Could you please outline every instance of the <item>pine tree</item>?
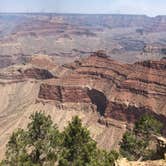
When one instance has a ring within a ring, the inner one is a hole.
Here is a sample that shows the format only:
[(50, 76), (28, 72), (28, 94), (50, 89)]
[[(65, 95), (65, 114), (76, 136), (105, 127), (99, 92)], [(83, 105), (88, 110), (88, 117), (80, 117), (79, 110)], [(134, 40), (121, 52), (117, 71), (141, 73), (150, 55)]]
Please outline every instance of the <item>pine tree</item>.
[(29, 162), (29, 158), (28, 154), (26, 150), (27, 140), (26, 141), (27, 136), (25, 131), (21, 129), (18, 129), (18, 131), (13, 133), (7, 145), (6, 158), (2, 163), (4, 163), (1, 165), (7, 165), (18, 166), (22, 164), (20, 163), (27, 163)]
[(153, 134), (161, 134), (161, 129), (163, 128), (163, 124), (153, 116), (151, 115), (146, 114), (144, 115), (136, 122), (134, 130), (137, 134), (143, 134), (144, 136), (146, 135), (148, 137), (152, 135)]
[(86, 127), (83, 127), (81, 121), (78, 117), (74, 117), (62, 133), (59, 132), (57, 128), (53, 123), (50, 116), (46, 116), (43, 114), (37, 112), (30, 117), (31, 121), (28, 125), (27, 130), (20, 129), (12, 134), (9, 141), (7, 145), (6, 158), (1, 162), (0, 166), (54, 166), (56, 162), (59, 166), (114, 166), (115, 161), (118, 157), (118, 153), (114, 151), (109, 153), (103, 150), (98, 149), (95, 141), (91, 137), (89, 132)]
[(48, 166), (54, 165), (58, 158), (59, 147), (60, 143), (60, 134), (55, 125), (53, 125), (52, 121), (50, 117), (51, 116), (45, 116), (44, 114), (36, 112), (35, 114), (31, 115), (30, 120), (31, 118), (31, 121), (28, 125), (28, 126), (27, 130), (24, 130), (20, 129), (12, 134), (9, 141), (7, 145), (6, 158), (1, 164), (2, 165), (17, 166), (40, 166), (44, 164), (50, 165)]
[(32, 122), (28, 125), (28, 145), (31, 150), (32, 150), (30, 154), (31, 158), (34, 163), (38, 163), (41, 165), (44, 163), (42, 162), (51, 161), (53, 162), (57, 160), (57, 154), (59, 150), (57, 147), (59, 146), (60, 140), (59, 138), (60, 134), (56, 126), (53, 126), (53, 123), (50, 116), (45, 117), (42, 113), (38, 113), (36, 112), (35, 114), (31, 116), (31, 118)]
[(63, 133), (63, 149), (61, 154), (61, 158), (59, 162), (59, 166), (109, 166), (114, 165), (115, 160), (118, 158), (118, 154), (114, 152), (109, 153), (103, 150), (99, 150), (96, 145), (96, 143), (90, 136), (90, 134), (87, 128), (83, 127), (80, 119), (76, 116), (72, 120), (69, 124), (65, 129)]
[(127, 131), (124, 135), (121, 143), (119, 144), (121, 145), (120, 150), (121, 154), (125, 157), (130, 160), (137, 160), (141, 158), (144, 160), (153, 158), (156, 154), (157, 157), (156, 150), (157, 149), (153, 149), (149, 148), (150, 143), (152, 135), (155, 134), (161, 134), (161, 130), (163, 126), (163, 124), (154, 117), (151, 115), (145, 114), (137, 121), (134, 128), (132, 132)]
[(90, 163), (93, 157), (93, 155), (95, 155), (96, 146), (96, 142), (91, 139), (89, 131), (84, 127), (83, 127), (80, 119), (77, 116), (72, 119), (72, 122), (69, 123), (68, 127), (66, 127), (63, 133), (64, 138), (63, 145), (62, 157), (59, 163), (60, 166), (63, 165), (68, 165), (73, 166), (78, 165), (83, 166), (87, 164), (88, 163)]
[(148, 142), (142, 139), (138, 139), (134, 133), (132, 132), (126, 132), (123, 137), (120, 149), (121, 154), (125, 157), (130, 160), (137, 160), (141, 157), (144, 156), (146, 151), (146, 147), (148, 146)]

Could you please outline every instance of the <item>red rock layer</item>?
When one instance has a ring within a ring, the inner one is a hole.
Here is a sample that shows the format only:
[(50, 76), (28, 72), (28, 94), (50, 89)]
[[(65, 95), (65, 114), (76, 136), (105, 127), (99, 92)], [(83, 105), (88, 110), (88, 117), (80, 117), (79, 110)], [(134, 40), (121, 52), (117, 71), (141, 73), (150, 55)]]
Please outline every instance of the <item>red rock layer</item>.
[[(109, 118), (113, 118), (118, 120), (132, 122), (136, 120), (142, 114), (147, 112), (156, 114), (157, 115), (166, 116), (166, 68), (165, 70), (166, 62), (164, 59), (159, 61), (146, 61), (133, 64), (122, 64), (117, 62), (110, 59), (102, 52), (98, 52), (87, 58), (77, 61), (73, 64), (68, 65), (67, 67), (70, 71), (67, 76), (63, 76), (58, 79), (51, 80), (45, 81), (44, 85), (42, 84), (40, 89), (39, 98), (49, 99), (56, 100), (62, 102), (71, 102), (75, 103), (80, 102), (91, 102), (97, 106), (97, 109), (100, 113), (102, 115)], [(93, 93), (92, 94), (92, 89), (97, 92)], [(84, 89), (88, 88), (88, 90)]]
[(75, 87), (65, 87), (53, 85), (43, 84), (40, 87), (39, 98), (45, 99), (48, 100), (54, 100), (60, 102), (66, 102), (83, 103), (90, 103), (91, 101), (87, 93), (87, 88)]

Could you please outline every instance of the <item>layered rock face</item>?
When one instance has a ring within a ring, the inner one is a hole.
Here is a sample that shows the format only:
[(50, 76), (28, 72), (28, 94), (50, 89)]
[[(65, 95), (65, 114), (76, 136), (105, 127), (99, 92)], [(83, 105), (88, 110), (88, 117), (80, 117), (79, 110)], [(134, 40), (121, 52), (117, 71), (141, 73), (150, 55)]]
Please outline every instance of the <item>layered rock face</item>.
[(107, 99), (105, 95), (101, 92), (95, 89), (91, 89), (74, 86), (73, 87), (69, 86), (52, 85), (46, 84), (41, 84), (39, 93), (38, 97), (41, 99), (46, 100), (52, 100), (57, 102), (66, 103), (87, 103), (96, 105), (97, 109), (97, 110), (101, 115), (105, 115), (103, 114), (107, 106)]
[[(108, 54), (112, 53), (111, 57), (122, 62), (133, 63), (137, 61), (151, 59), (159, 59), (166, 56), (166, 16), (150, 17), (142, 15), (94, 15), (58, 14), (48, 13), (28, 14), (0, 13), (0, 68), (20, 63), (25, 63), (35, 54), (44, 54), (61, 59), (63, 58), (62, 63), (74, 60), (81, 56), (85, 57), (98, 48), (107, 50)], [(148, 54), (145, 56), (142, 52)]]
[(57, 86), (45, 84), (43, 84), (40, 86), (39, 97), (40, 98), (47, 100), (54, 100), (58, 102), (65, 102), (82, 103), (90, 103), (90, 99), (87, 93), (87, 89), (79, 87), (69, 87)]
[(23, 71), (23, 76), (25, 77), (37, 79), (47, 79), (54, 78), (53, 74), (47, 70), (43, 69), (33, 68), (29, 68), (31, 69), (27, 69)]
[[(148, 112), (156, 115), (166, 117), (166, 103), (165, 105), (166, 97), (166, 60), (154, 61), (144, 61), (129, 65), (127, 64), (121, 64), (108, 58), (105, 54), (101, 52), (97, 52), (89, 57), (82, 60), (69, 65), (71, 70), (70, 74), (64, 77), (60, 77), (59, 79), (49, 80), (45, 82), (45, 84), (41, 85), (39, 94), (39, 98), (50, 100), (56, 100), (62, 102), (71, 102), (75, 103), (80, 102), (82, 103), (91, 102), (96, 105), (99, 111), (100, 115), (118, 120), (125, 121), (132, 123), (136, 120), (143, 114)], [(85, 90), (86, 87), (89, 90)], [(93, 89), (93, 94), (91, 89)], [(103, 108), (98, 108), (101, 106)]]
[[(56, 76), (44, 66), (45, 67), (41, 66), (29, 64), (25, 64), (27, 65), (17, 65), (11, 66), (7, 68), (1, 69), (0, 72), (0, 79), (13, 81), (15, 80), (19, 81), (20, 80), (30, 79), (43, 80), (47, 79), (56, 78)], [(53, 66), (56, 67), (56, 65)]]
[[(0, 75), (0, 89), (3, 100), (0, 100), (0, 119), (1, 117), (0, 126), (1, 131), (0, 138), (0, 154), (4, 152), (5, 144), (13, 131), (15, 129), (19, 127), (25, 127), (28, 122), (28, 117), (35, 111), (43, 111), (47, 114), (51, 115), (55, 123), (57, 123), (61, 130), (63, 129), (72, 116), (79, 115), (83, 122), (89, 129), (93, 137), (97, 142), (99, 146), (105, 149), (118, 149), (119, 143), (124, 133), (128, 128), (132, 127), (135, 121), (144, 113), (149, 113), (154, 115), (166, 125), (166, 67), (166, 60), (162, 59), (158, 61), (144, 61), (131, 64), (123, 64), (109, 58), (102, 50), (90, 56), (65, 65), (59, 65), (55, 64), (49, 59), (45, 60), (39, 59), (32, 60), (30, 64), (10, 67), (6, 69), (1, 70)], [(162, 134), (166, 134), (165, 130)]]
[(165, 71), (166, 69), (166, 59), (162, 59), (161, 61), (152, 61), (148, 60), (150, 61), (145, 61), (136, 63), (136, 64), (141, 65), (144, 67), (151, 68), (152, 69), (161, 70)]

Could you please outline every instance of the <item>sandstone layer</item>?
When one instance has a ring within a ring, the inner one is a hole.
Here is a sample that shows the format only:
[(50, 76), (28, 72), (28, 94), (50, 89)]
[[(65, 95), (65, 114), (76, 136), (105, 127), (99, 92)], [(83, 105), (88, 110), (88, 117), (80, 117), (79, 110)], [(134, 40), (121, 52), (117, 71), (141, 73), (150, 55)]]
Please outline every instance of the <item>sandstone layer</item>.
[[(104, 52), (100, 51), (88, 57), (77, 60), (73, 63), (59, 65), (47, 58), (43, 61), (41, 56), (38, 64), (36, 57), (29, 62), (29, 64), (12, 66), (1, 70), (0, 75), (0, 90), (2, 96), (0, 102), (0, 153), (1, 159), (3, 157), (5, 146), (10, 135), (14, 130), (20, 127), (24, 129), (29, 121), (28, 118), (33, 111), (42, 111), (48, 114), (50, 114), (54, 122), (58, 124), (58, 127), (62, 130), (69, 120), (71, 120), (72, 116), (79, 115), (83, 122), (83, 124), (87, 126), (91, 133), (93, 138), (98, 142), (98, 146), (107, 150), (114, 149), (118, 149), (119, 143), (125, 131), (133, 126), (134, 122), (144, 113), (148, 113), (152, 114), (162, 121), (166, 127), (166, 60), (162, 59), (157, 61), (147, 61), (137, 62), (133, 64), (124, 64), (110, 59)], [(163, 130), (163, 135), (166, 134), (165, 130)]]

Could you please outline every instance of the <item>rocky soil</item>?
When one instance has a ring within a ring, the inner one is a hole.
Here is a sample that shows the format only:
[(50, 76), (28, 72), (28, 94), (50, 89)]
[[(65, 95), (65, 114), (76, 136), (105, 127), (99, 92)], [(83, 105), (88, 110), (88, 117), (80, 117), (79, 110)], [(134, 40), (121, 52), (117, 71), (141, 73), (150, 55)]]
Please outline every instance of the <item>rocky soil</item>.
[(130, 162), (125, 159), (123, 159), (119, 160), (116, 164), (116, 166), (165, 166), (166, 164), (166, 160), (162, 160), (152, 161), (138, 162), (140, 161)]

